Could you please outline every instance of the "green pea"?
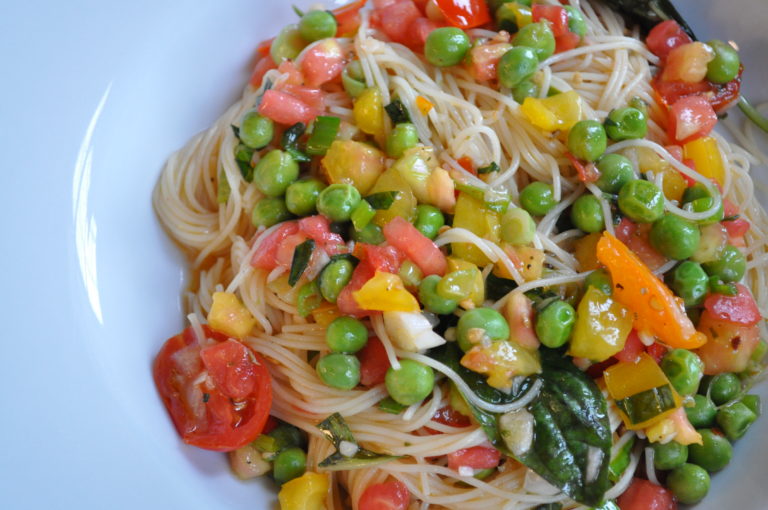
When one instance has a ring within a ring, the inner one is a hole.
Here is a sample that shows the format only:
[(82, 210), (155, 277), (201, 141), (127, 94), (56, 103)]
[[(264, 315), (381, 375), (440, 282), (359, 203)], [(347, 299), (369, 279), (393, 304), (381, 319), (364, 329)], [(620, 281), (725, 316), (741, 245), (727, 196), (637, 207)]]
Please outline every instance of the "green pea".
[(341, 316), (333, 320), (328, 326), (326, 330), (326, 342), (332, 352), (354, 353), (360, 350), (367, 344), (368, 338), (368, 332), (364, 324), (355, 318), (345, 316)]
[(360, 193), (353, 185), (344, 183), (336, 183), (327, 187), (319, 194), (317, 202), (317, 210), (332, 221), (337, 222), (341, 222), (348, 221), (351, 217), (352, 212), (362, 199)]
[(335, 18), (329, 11), (313, 10), (305, 13), (301, 18), (299, 24), (299, 30), (301, 35), (306, 41), (310, 42), (335, 36), (337, 29), (337, 23)]
[(389, 134), (386, 141), (386, 151), (389, 156), (393, 158), (398, 158), (402, 156), (405, 151), (417, 145), (419, 141), (418, 133), (414, 124), (407, 122), (397, 124)]
[(720, 470), (726, 466), (731, 460), (733, 451), (731, 443), (726, 438), (710, 429), (703, 429), (698, 431), (702, 437), (703, 445), (695, 444), (689, 445), (689, 461), (700, 466), (710, 472), (715, 472)]
[(287, 189), (285, 200), (287, 208), (290, 212), (298, 216), (307, 216), (315, 213), (317, 209), (316, 207), (318, 198), (321, 192), (325, 187), (324, 183), (318, 179), (312, 178), (304, 178), (290, 184)]
[[(698, 198), (689, 202), (684, 204), (683, 209), (690, 212), (704, 212), (710, 210), (714, 203), (714, 199), (710, 197), (704, 197), (702, 198)], [(722, 221), (724, 217), (724, 210), (722, 202), (721, 203), (717, 210), (710, 216), (704, 219), (696, 220), (696, 223), (703, 226), (713, 224)]]
[(437, 294), (444, 298), (454, 300), (459, 302), (467, 298), (471, 293), (475, 278), (475, 273), (469, 270), (458, 270), (449, 273), (442, 277), (436, 288)]
[(604, 192), (614, 194), (618, 193), (624, 185), (634, 178), (634, 168), (629, 159), (622, 155), (614, 153), (606, 154), (599, 159), (596, 165), (600, 175), (596, 183), (599, 189)]
[(703, 499), (708, 494), (710, 487), (710, 477), (706, 470), (694, 464), (684, 464), (671, 471), (666, 480), (666, 484), (669, 489), (680, 502), (689, 505), (697, 503)]
[(531, 23), (521, 28), (515, 35), (512, 40), (513, 46), (524, 46), (532, 48), (535, 51), (539, 61), (543, 61), (550, 57), (555, 51), (555, 39), (552, 31), (547, 21), (542, 21), (535, 23)]
[(282, 450), (275, 458), (273, 464), (273, 477), (278, 484), (282, 484), (287, 482), (304, 474), (306, 470), (306, 454), (302, 449), (293, 447)]
[(285, 200), (280, 197), (264, 197), (255, 204), (251, 214), (251, 220), (253, 225), (257, 227), (270, 227), (276, 224), (291, 218), (291, 214), (286, 206)]
[(458, 301), (451, 299), (447, 299), (439, 295), (437, 291), (437, 286), (442, 278), (437, 275), (430, 275), (423, 279), (420, 284), (418, 293), (419, 301), (424, 305), (425, 309), (435, 314), (446, 315), (452, 313), (458, 305)]
[(601, 232), (605, 226), (602, 206), (598, 198), (590, 194), (586, 194), (581, 196), (573, 203), (570, 214), (573, 224), (581, 230), (588, 233)]
[(417, 215), (415, 223), (415, 227), (426, 237), (430, 239), (435, 239), (437, 236), (439, 231), (445, 224), (445, 219), (443, 213), (437, 208), (430, 205), (422, 204), (417, 206)]
[(328, 386), (339, 389), (345, 390), (349, 390), (357, 386), (360, 380), (360, 363), (357, 357), (351, 354), (333, 353), (325, 356), (319, 359), (316, 366), (316, 371), (321, 380)]
[(612, 280), (610, 275), (605, 269), (598, 269), (591, 272), (585, 279), (585, 286), (587, 287), (591, 286), (596, 288), (608, 296), (612, 295)]
[(398, 274), (407, 288), (418, 288), (423, 279), (423, 273), (419, 267), (413, 262), (406, 259), (401, 265)]
[(292, 60), (296, 58), (307, 43), (302, 36), (296, 24), (291, 24), (284, 27), (278, 34), (272, 42), (270, 49), (270, 54), (273, 61), (278, 65), (285, 60)]
[(691, 307), (700, 305), (703, 301), (708, 291), (708, 276), (699, 263), (689, 261), (685, 261), (676, 267), (671, 276), (671, 287), (675, 294), (683, 299), (686, 307)]
[(294, 447), (301, 448), (306, 448), (307, 440), (305, 433), (300, 429), (287, 423), (280, 423), (273, 429), (267, 435), (275, 440), (275, 445), (276, 451)]
[(265, 147), (272, 141), (274, 134), (274, 122), (270, 119), (261, 115), (255, 110), (249, 110), (242, 116), (238, 135), (243, 144), (252, 149), (261, 149)]
[(537, 55), (533, 48), (522, 46), (516, 46), (507, 51), (501, 58), (497, 65), (497, 73), (500, 84), (511, 89), (533, 75), (537, 69), (539, 62)]
[(522, 104), (527, 97), (538, 97), (540, 89), (539, 85), (534, 82), (530, 80), (524, 80), (521, 82), (512, 89), (512, 95), (514, 100), (518, 103)]
[(535, 239), (536, 224), (531, 216), (525, 209), (510, 207), (502, 217), (501, 224), (501, 237), (503, 241), (516, 245), (522, 245), (531, 243)]
[(757, 415), (748, 407), (744, 403), (736, 401), (719, 409), (716, 416), (716, 421), (719, 427), (730, 441), (734, 441), (743, 437), (746, 432), (751, 425), (757, 419)]
[(652, 227), (650, 233), (650, 242), (655, 249), (665, 256), (672, 259), (681, 260), (686, 259), (695, 253), (698, 247), (701, 235), (698, 226), (673, 214), (665, 214), (662, 218), (655, 222)]
[(606, 132), (602, 124), (594, 120), (584, 120), (576, 123), (569, 132), (567, 143), (568, 149), (576, 158), (591, 162), (596, 160), (606, 151), (607, 143)]
[(428, 62), (435, 66), (442, 67), (452, 66), (461, 62), (470, 49), (471, 43), (470, 39), (464, 31), (454, 27), (442, 27), (434, 30), (428, 35), (426, 40), (424, 54)]
[(342, 73), (342, 84), (346, 92), (353, 98), (357, 98), (367, 87), (363, 70), (359, 60), (354, 60), (346, 66)]
[(719, 40), (711, 40), (706, 44), (714, 50), (714, 59), (707, 64), (707, 70), (706, 79), (715, 83), (726, 83), (731, 81), (738, 76), (740, 65), (740, 59), (737, 51), (731, 45)]
[(457, 336), (458, 344), (463, 351), (468, 351), (475, 345), (486, 339), (493, 341), (504, 341), (509, 338), (510, 332), (507, 322), (501, 314), (492, 308), (479, 307), (465, 312), (460, 318), (457, 325)]
[(737, 397), (741, 390), (741, 382), (736, 374), (730, 373), (722, 373), (716, 375), (709, 379), (703, 391), (708, 392), (711, 399), (717, 406), (722, 405), (732, 400)]
[(278, 149), (270, 151), (261, 158), (254, 168), (254, 183), (259, 190), (265, 195), (274, 197), (283, 195), (290, 184), (294, 182), (298, 177), (299, 173), (299, 165), (290, 154)]
[(570, 338), (576, 319), (576, 312), (570, 304), (561, 300), (554, 300), (538, 313), (535, 323), (535, 329), (537, 336), (543, 345), (552, 348), (556, 348), (565, 344)]
[(543, 216), (556, 205), (554, 197), (554, 192), (552, 186), (546, 183), (540, 181), (536, 181), (529, 184), (521, 191), (519, 199), (522, 207), (533, 216)]
[(379, 226), (371, 222), (361, 229), (359, 230), (352, 228), (351, 231), (351, 236), (354, 241), (364, 243), (377, 245), (383, 243), (385, 240), (382, 230)]
[(688, 450), (687, 446), (674, 441), (663, 444), (654, 442), (651, 446), (654, 452), (654, 465), (656, 469), (663, 470), (671, 470), (685, 464), (688, 458)]
[(716, 260), (702, 264), (705, 271), (711, 276), (716, 276), (725, 283), (734, 282), (738, 281), (742, 279), (746, 270), (746, 258), (740, 250), (731, 245), (725, 247)]
[(320, 274), (319, 281), (320, 291), (323, 298), (332, 303), (335, 303), (341, 290), (349, 283), (354, 268), (352, 262), (346, 259), (337, 259), (328, 263), (323, 269)]
[(747, 394), (742, 397), (739, 401), (750, 409), (758, 418), (761, 414), (761, 399), (759, 395), (751, 394)]
[(619, 208), (624, 215), (635, 222), (650, 223), (657, 221), (664, 215), (664, 196), (661, 190), (654, 184), (648, 181), (636, 179), (630, 181), (623, 186), (619, 192), (618, 203)]
[(604, 122), (604, 126), (607, 134), (611, 140), (618, 141), (643, 138), (647, 132), (647, 121), (646, 114), (641, 110), (631, 107), (626, 107), (612, 110), (609, 114)]
[(715, 416), (717, 411), (716, 407), (710, 399), (703, 395), (694, 395), (694, 406), (690, 407), (684, 407), (688, 419), (695, 428), (709, 427), (713, 425)]
[(674, 349), (666, 353), (661, 363), (661, 367), (667, 377), (678, 392), (683, 395), (692, 395), (696, 393), (703, 374), (704, 364), (694, 352), (684, 349)]
[(435, 377), (432, 368), (413, 360), (405, 359), (400, 361), (400, 369), (396, 370), (391, 366), (387, 371), (385, 377), (385, 386), (390, 396), (397, 402), (403, 405), (409, 406), (419, 402), (426, 398), (433, 391)]
[(568, 27), (569, 31), (574, 33), (581, 38), (585, 37), (587, 26), (584, 17), (580, 10), (575, 7), (568, 5), (562, 6), (566, 10), (568, 18)]

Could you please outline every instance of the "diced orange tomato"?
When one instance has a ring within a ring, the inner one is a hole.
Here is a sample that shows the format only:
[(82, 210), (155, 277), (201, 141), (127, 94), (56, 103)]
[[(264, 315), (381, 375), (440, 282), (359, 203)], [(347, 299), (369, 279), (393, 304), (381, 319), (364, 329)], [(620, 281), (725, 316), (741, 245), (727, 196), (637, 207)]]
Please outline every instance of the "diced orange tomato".
[(474, 28), (489, 22), (491, 18), (489, 10), (485, 0), (436, 0), (436, 4), (446, 20), (449, 24), (462, 29)]
[(419, 110), (422, 114), (426, 116), (434, 107), (434, 106), (429, 100), (424, 97), (420, 95), (416, 97), (416, 105)]
[(710, 47), (703, 43), (697, 41), (680, 46), (671, 50), (669, 54), (661, 76), (662, 81), (676, 81), (688, 83), (697, 83), (703, 81), (707, 73), (707, 65), (714, 57), (714, 52)]
[(759, 342), (760, 334), (758, 325), (744, 325), (720, 320), (707, 310), (702, 313), (699, 323), (699, 328), (708, 338), (707, 343), (696, 351), (705, 366), (704, 373), (708, 375), (729, 372), (740, 372), (746, 369), (750, 358)]

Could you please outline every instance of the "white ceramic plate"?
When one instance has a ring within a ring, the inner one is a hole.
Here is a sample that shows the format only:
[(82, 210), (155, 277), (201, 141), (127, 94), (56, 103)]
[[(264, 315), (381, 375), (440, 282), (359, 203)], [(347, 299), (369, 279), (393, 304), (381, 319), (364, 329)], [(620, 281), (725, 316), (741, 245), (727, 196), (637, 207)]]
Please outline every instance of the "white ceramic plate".
[[(0, 497), (5, 508), (100, 508), (271, 509), (275, 493), (260, 482), (241, 483), (230, 475), (223, 456), (181, 445), (154, 391), (149, 366), (160, 343), (183, 326), (179, 298), (183, 276), (183, 260), (161, 231), (151, 210), (150, 193), (166, 157), (197, 132), (205, 128), (238, 96), (249, 72), (249, 59), (257, 43), (294, 18), (288, 2), (268, 1), (112, 2), (74, 0), (67, 2), (1, 2), (0, 7), (0, 55), (4, 67), (0, 84), (0, 138), (7, 217), (0, 257), (3, 327), (2, 340), (4, 387), (0, 425)], [(703, 1), (678, 1), (702, 39), (714, 36), (739, 40), (747, 66), (745, 90), (755, 99), (768, 100), (768, 71), (760, 68), (768, 47), (764, 34), (768, 13), (762, 0)], [(714, 478), (713, 491), (701, 508), (765, 509), (768, 467), (768, 420), (764, 418), (737, 446), (733, 464)]]

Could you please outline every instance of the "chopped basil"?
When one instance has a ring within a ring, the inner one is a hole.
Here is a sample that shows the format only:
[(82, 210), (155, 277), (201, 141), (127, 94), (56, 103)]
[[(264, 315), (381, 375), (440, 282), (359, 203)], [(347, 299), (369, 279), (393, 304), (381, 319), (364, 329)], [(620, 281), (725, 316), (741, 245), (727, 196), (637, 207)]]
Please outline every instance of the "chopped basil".
[(391, 120), (393, 124), (397, 124), (411, 121), (410, 115), (407, 109), (399, 99), (395, 99), (389, 104), (384, 107)]
[[(318, 467), (323, 470), (334, 471), (346, 470), (369, 467), (395, 460), (401, 457), (377, 453), (363, 448), (359, 447), (349, 427), (342, 416), (338, 413), (334, 413), (316, 426), (336, 448), (336, 452), (319, 463)], [(344, 456), (341, 452), (343, 442), (357, 447), (353, 455)]]
[(315, 246), (315, 242), (311, 239), (307, 239), (295, 248), (289, 275), (288, 282), (292, 287), (297, 283), (308, 266), (311, 256)]
[(374, 209), (381, 210), (385, 210), (389, 208), (397, 197), (399, 193), (398, 191), (385, 191), (368, 195), (370, 196), (365, 197), (365, 201), (369, 203)]

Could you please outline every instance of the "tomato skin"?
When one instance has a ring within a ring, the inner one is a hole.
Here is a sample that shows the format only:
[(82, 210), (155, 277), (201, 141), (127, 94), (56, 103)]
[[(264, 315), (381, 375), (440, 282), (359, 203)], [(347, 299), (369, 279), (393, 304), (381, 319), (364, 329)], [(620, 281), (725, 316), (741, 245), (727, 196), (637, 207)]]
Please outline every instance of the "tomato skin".
[(382, 342), (377, 337), (371, 337), (368, 341), (364, 348), (356, 354), (359, 361), (361, 374), (360, 381), (363, 386), (370, 387), (384, 383), (386, 373), (390, 366), (390, 363)]
[(488, 7), (485, 0), (436, 0), (436, 4), (448, 23), (453, 26), (463, 29), (473, 28), (488, 23), (491, 19)]
[(680, 98), (670, 108), (667, 130), (669, 138), (683, 144), (707, 135), (711, 132), (717, 122), (717, 114), (704, 96), (694, 95)]
[(286, 238), (298, 232), (299, 228), (298, 224), (293, 221), (283, 223), (265, 239), (261, 240), (261, 244), (254, 254), (250, 264), (254, 267), (269, 270), (274, 269), (277, 265), (277, 255), (279, 247)]
[[(220, 451), (232, 451), (254, 440), (261, 432), (268, 418), (272, 399), (271, 383), (265, 360), (258, 354), (236, 340), (230, 339), (203, 326), (206, 337), (213, 340), (212, 344), (201, 347), (191, 327), (166, 341), (155, 359), (153, 366), (153, 377), (160, 396), (179, 434), (185, 443), (205, 449)], [(211, 382), (196, 383), (205, 367)], [(238, 400), (238, 409), (233, 404), (233, 399)]]
[(671, 492), (666, 489), (647, 480), (635, 478), (627, 490), (618, 498), (617, 502), (621, 510), (677, 510), (677, 504)]
[(412, 37), (409, 46), (418, 51), (423, 51), (424, 46), (427, 38), (432, 31), (445, 25), (444, 23), (440, 23), (424, 17), (417, 18), (411, 23), (409, 31)]
[(486, 446), (479, 445), (472, 447), (458, 450), (447, 455), (449, 468), (458, 471), (460, 467), (469, 467), (473, 469), (490, 469), (498, 466), (502, 454), (494, 448)]
[(400, 216), (394, 218), (384, 227), (383, 232), (388, 243), (400, 250), (421, 269), (425, 276), (435, 274), (443, 276), (447, 266), (447, 260), (436, 244), (419, 232), (413, 225)]
[(345, 63), (343, 52), (341, 46), (336, 39), (327, 39), (317, 43), (305, 51), (302, 57), (300, 66), (305, 79), (306, 85), (310, 87), (317, 87), (338, 77), (343, 70)]
[(562, 36), (569, 32), (568, 27), (568, 19), (567, 12), (564, 8), (559, 6), (536, 4), (532, 6), (532, 22), (538, 22), (543, 19), (548, 21), (551, 29), (555, 38)]
[(762, 318), (754, 299), (746, 286), (737, 283), (738, 294), (734, 296), (729, 296), (721, 294), (712, 294), (708, 295), (704, 302), (704, 307), (715, 319), (739, 325), (750, 326), (757, 324)]
[(410, 500), (410, 494), (406, 485), (399, 481), (395, 480), (388, 482), (370, 485), (365, 489), (358, 502), (357, 510), (406, 510)]
[(585, 165), (569, 152), (566, 152), (565, 155), (576, 170), (578, 177), (581, 182), (590, 183), (596, 182), (599, 178), (599, 173), (594, 164), (589, 163)]
[(658, 56), (662, 60), (666, 58), (671, 50), (680, 46), (693, 42), (691, 38), (675, 20), (667, 20), (658, 24), (650, 31), (646, 40), (646, 44), (651, 52)]
[(667, 351), (667, 348), (663, 345), (657, 342), (656, 342), (646, 347), (647, 354), (651, 356), (659, 364)]

